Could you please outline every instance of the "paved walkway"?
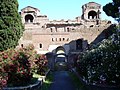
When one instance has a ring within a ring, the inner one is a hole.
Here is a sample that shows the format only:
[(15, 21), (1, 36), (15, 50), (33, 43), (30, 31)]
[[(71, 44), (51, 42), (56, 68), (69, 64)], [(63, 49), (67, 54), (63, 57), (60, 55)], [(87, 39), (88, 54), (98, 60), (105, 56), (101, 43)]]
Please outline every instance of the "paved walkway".
[(48, 90), (76, 90), (74, 85), (67, 71), (58, 71), (54, 72), (54, 79), (52, 84), (51, 85), (50, 89)]

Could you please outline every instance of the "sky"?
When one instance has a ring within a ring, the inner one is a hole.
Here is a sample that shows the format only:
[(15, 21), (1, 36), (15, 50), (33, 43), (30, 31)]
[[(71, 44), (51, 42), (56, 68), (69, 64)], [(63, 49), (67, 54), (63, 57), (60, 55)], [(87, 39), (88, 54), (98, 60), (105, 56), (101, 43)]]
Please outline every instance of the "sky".
[[(81, 16), (82, 14), (82, 7), (81, 9), (82, 5), (83, 5), (89, 2), (95, 2), (101, 4), (102, 7), (108, 3), (113, 1), (111, 0), (18, 0), (19, 6), (19, 11), (20, 13), (21, 9), (26, 8), (24, 7), (31, 6), (37, 8), (40, 10), (40, 14), (45, 15), (47, 15), (50, 20), (60, 20), (62, 19), (67, 20), (69, 19), (74, 20), (77, 16)], [(107, 16), (104, 12), (104, 10), (103, 12), (101, 7), (101, 19), (104, 20), (111, 20), (114, 24), (115, 20), (112, 18)]]

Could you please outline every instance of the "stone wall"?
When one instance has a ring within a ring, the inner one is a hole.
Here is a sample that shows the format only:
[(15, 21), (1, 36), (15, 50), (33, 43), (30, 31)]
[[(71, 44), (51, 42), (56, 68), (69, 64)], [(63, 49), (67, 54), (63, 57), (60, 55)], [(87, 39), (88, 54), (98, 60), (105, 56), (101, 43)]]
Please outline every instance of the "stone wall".
[[(25, 27), (25, 30), (23, 36), (19, 41), (19, 46), (17, 47), (21, 47), (21, 45), (25, 46), (29, 44), (33, 44), (34, 45), (36, 50), (41, 53), (42, 52), (49, 52), (53, 51), (55, 50), (51, 50), (56, 48), (59, 46), (65, 46), (66, 49), (69, 53), (69, 51), (73, 51), (77, 50), (76, 43), (77, 45), (76, 41), (80, 39), (82, 41), (80, 45), (82, 45), (82, 49), (80, 50), (84, 50), (87, 48), (87, 44), (93, 43), (95, 39), (98, 43), (100, 40), (105, 38), (105, 33), (102, 32), (107, 29), (111, 24), (110, 21), (101, 20), (100, 17), (100, 13), (97, 13), (98, 9), (99, 11), (101, 7), (102, 6), (94, 2), (90, 2), (82, 6), (83, 12), (82, 16), (80, 17), (78, 17), (74, 20), (66, 20), (66, 21), (63, 19), (58, 21), (58, 20), (49, 21), (49, 20), (46, 15), (41, 15), (39, 10), (36, 8), (29, 6), (23, 9), (22, 9), (21, 13), (22, 21)], [(88, 14), (91, 10), (92, 11), (96, 12), (95, 16), (93, 13), (93, 17), (97, 17), (95, 18), (91, 19), (87, 18), (89, 17)], [(98, 7), (96, 8), (89, 8), (93, 6)], [(97, 40), (96, 39), (96, 38), (101, 38)], [(66, 46), (64, 45), (68, 45)]]

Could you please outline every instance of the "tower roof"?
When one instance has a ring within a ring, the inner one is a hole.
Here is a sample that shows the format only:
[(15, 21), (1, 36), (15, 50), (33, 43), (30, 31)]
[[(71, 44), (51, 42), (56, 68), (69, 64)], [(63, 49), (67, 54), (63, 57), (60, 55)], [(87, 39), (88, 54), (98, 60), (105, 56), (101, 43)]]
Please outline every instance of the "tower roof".
[(31, 6), (28, 6), (20, 10), (22, 11), (30, 9), (32, 9), (36, 11), (40, 12), (40, 10), (36, 8)]
[(95, 5), (100, 6), (102, 5), (95, 2), (89, 2), (85, 4), (82, 6), (82, 7), (90, 5)]

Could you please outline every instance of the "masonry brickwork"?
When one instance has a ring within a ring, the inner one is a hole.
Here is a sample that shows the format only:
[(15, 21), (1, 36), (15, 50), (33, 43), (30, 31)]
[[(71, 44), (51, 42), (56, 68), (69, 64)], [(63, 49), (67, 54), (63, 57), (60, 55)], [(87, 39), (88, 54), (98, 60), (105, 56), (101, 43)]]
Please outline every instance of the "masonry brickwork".
[[(65, 21), (64, 19), (57, 21), (59, 20), (56, 20), (50, 21), (46, 15), (41, 15), (39, 9), (29, 6), (26, 7), (22, 9), (20, 13), (21, 15), (22, 22), (25, 28), (25, 30), (23, 36), (19, 41), (19, 46), (17, 47), (26, 46), (30, 44), (33, 44), (38, 53), (41, 53), (54, 52), (54, 51), (57, 47), (62, 46), (65, 48), (67, 54), (68, 53), (71, 51), (81, 51), (86, 50), (86, 49), (90, 43), (94, 42), (95, 39), (105, 30), (111, 25), (111, 22), (106, 20), (101, 20), (101, 13), (100, 8), (101, 10), (101, 5), (97, 3), (93, 2), (90, 2), (82, 6), (82, 15), (75, 18), (75, 20), (69, 20)], [(106, 34), (105, 33), (98, 38), (103, 39), (104, 39)], [(95, 42), (99, 42), (99, 40)]]

